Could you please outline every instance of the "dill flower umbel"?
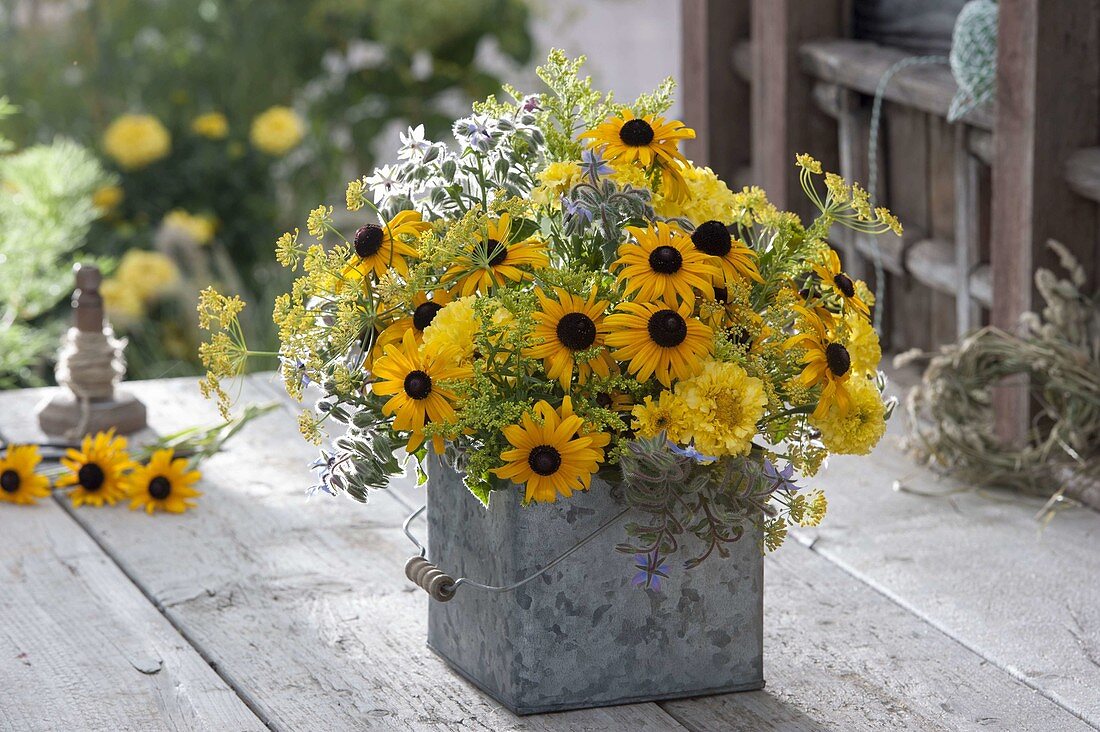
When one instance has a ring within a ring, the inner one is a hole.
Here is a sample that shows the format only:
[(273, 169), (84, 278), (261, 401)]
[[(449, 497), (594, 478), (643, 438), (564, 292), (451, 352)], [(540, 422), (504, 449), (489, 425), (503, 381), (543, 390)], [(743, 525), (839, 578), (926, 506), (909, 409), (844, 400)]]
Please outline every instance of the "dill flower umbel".
[(885, 407), (880, 393), (873, 380), (861, 376), (848, 381), (849, 408), (844, 414), (834, 405), (824, 415), (811, 417), (810, 424), (820, 431), (825, 447), (832, 452), (839, 454), (861, 455), (869, 453), (886, 432)]
[(126, 495), (126, 473), (135, 466), (126, 451), (127, 439), (115, 436), (115, 431), (111, 430), (84, 437), (79, 450), (68, 449), (60, 461), (66, 471), (56, 482), (58, 488), (72, 486), (70, 497), (75, 508), (85, 504), (101, 506), (105, 503), (113, 505)]
[(147, 464), (136, 466), (132, 473), (126, 478), (126, 491), (131, 510), (143, 509), (149, 514), (159, 511), (174, 513), (182, 513), (196, 505), (194, 499), (202, 494), (191, 486), (202, 477), (198, 471), (188, 469), (188, 460), (184, 458), (177, 458), (172, 449), (160, 449), (155, 452)]
[(710, 360), (704, 363), (702, 371), (698, 375), (676, 384), (676, 393), (684, 406), (687, 429), (697, 449), (706, 455), (717, 456), (747, 454), (757, 433), (757, 423), (763, 415), (767, 399), (761, 379), (750, 376), (740, 365)]
[(305, 122), (291, 108), (284, 106), (273, 106), (260, 114), (253, 119), (250, 130), (250, 140), (253, 146), (262, 152), (275, 157), (281, 157), (299, 144), (305, 136)]
[(171, 137), (168, 131), (156, 117), (143, 114), (127, 114), (116, 118), (105, 131), (102, 142), (104, 152), (124, 170), (136, 170), (147, 166), (166, 157), (171, 151)]
[(36, 469), (42, 458), (36, 445), (9, 445), (0, 457), (0, 502), (30, 505), (50, 495), (49, 480), (44, 476), (36, 473)]
[(197, 135), (212, 140), (222, 140), (228, 135), (229, 127), (228, 121), (224, 114), (217, 112), (207, 112), (196, 117), (192, 120), (191, 127), (191, 131)]

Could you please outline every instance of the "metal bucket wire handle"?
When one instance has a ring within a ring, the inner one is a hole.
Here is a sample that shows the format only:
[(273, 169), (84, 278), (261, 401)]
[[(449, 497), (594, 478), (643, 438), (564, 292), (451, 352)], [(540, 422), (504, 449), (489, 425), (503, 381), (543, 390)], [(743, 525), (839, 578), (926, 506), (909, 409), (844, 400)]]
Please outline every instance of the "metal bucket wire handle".
[(434, 599), (440, 602), (447, 602), (453, 598), (458, 588), (464, 585), (491, 592), (502, 593), (514, 591), (537, 578), (577, 551), (621, 519), (629, 510), (629, 506), (624, 508), (574, 545), (560, 554), (544, 566), (525, 578), (509, 585), (500, 586), (483, 584), (465, 577), (454, 578), (440, 570), (437, 564), (430, 562), (426, 557), (426, 549), (410, 530), (411, 523), (425, 511), (427, 505), (423, 505), (406, 518), (402, 526), (404, 533), (420, 552), (408, 560), (405, 566), (405, 572), (408, 579), (424, 590)]

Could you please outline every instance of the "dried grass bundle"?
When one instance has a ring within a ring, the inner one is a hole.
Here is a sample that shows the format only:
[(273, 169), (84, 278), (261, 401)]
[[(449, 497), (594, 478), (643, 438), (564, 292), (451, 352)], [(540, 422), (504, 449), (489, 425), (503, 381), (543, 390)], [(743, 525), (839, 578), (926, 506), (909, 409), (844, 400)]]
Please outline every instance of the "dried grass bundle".
[[(1100, 295), (1082, 293), (1087, 278), (1082, 267), (1064, 246), (1051, 240), (1048, 245), (1058, 256), (1069, 278), (1059, 280), (1051, 270), (1039, 269), (1034, 279), (1045, 303), (1042, 313), (1025, 313), (1016, 334), (988, 326), (934, 354), (909, 353), (898, 356), (897, 363), (931, 356), (921, 382), (906, 399), (911, 425), (905, 448), (923, 462), (954, 477), (977, 485), (1003, 487), (1055, 498), (1069, 497), (1100, 511)], [(992, 388), (1008, 383), (1027, 388), (1037, 409), (1023, 446), (1003, 445), (994, 435), (991, 402)]]

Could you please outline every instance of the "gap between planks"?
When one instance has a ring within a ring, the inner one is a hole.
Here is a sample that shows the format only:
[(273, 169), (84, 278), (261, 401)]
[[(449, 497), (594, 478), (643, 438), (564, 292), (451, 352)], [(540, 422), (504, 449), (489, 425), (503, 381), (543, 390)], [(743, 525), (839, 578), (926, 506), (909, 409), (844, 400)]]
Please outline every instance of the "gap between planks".
[(176, 621), (159, 600), (150, 592), (124, 560), (105, 543), (72, 505), (65, 494), (53, 491), (51, 497), (130, 582), (195, 652), (232, 691), (268, 730), (276, 730), (269, 718), (237, 681), (216, 663), (182, 623)]

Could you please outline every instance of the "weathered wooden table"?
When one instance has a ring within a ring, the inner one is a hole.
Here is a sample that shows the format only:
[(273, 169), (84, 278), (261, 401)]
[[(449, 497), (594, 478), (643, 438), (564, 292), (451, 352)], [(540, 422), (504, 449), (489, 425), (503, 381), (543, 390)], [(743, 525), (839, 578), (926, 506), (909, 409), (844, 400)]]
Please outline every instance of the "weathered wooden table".
[[(180, 516), (150, 516), (121, 507), (72, 511), (63, 495), (31, 507), (0, 506), (0, 730), (340, 730), (344, 729), (485, 730), (793, 730), (933, 729), (1076, 730), (1100, 726), (1100, 516), (1083, 510), (1063, 512), (1044, 530), (1033, 518), (1038, 502), (966, 492), (933, 499), (890, 489), (897, 479), (916, 491), (951, 491), (898, 453), (897, 426), (869, 462), (835, 458), (821, 478), (832, 506), (823, 528), (801, 531), (766, 563), (765, 691), (517, 719), (453, 674), (424, 647), (427, 597), (402, 576), (410, 548), (399, 524), (420, 498), (410, 483), (379, 494), (367, 506), (325, 497), (305, 500), (313, 449), (301, 441), (288, 415), (270, 414), (245, 429), (224, 453), (206, 462), (199, 509)], [(151, 426), (162, 433), (215, 420), (214, 410), (199, 398), (194, 378), (132, 384), (149, 409)], [(0, 393), (0, 429), (11, 439), (36, 439), (33, 410), (43, 391)], [(245, 381), (244, 400), (286, 402), (277, 384), (264, 374)]]

